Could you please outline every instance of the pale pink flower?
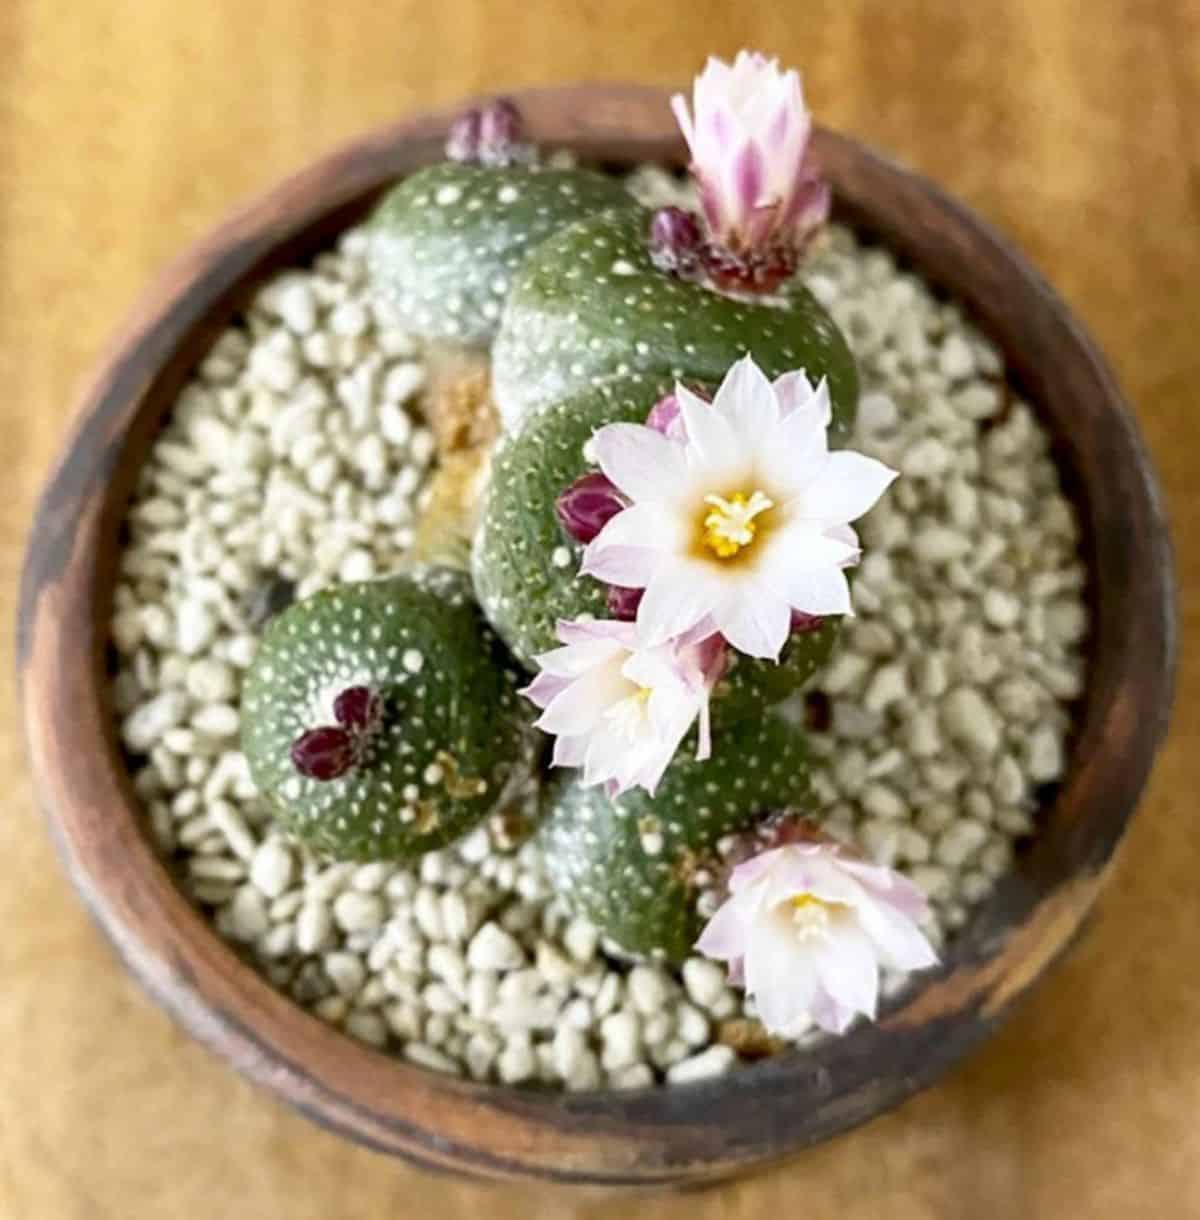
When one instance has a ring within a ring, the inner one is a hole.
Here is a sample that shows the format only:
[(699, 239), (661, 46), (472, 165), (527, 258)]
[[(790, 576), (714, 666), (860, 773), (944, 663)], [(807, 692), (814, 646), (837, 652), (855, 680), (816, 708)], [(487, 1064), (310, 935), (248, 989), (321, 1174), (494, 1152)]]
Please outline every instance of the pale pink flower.
[(858, 561), (859, 543), (849, 523), (868, 511), (896, 476), (882, 463), (853, 451), (827, 449), (830, 403), (825, 382), (813, 387), (802, 372), (788, 373), (771, 384), (749, 355), (730, 368), (711, 404), (679, 385), (675, 389), (683, 435), (677, 441), (652, 427), (613, 423), (596, 431), (592, 444), (603, 473), (630, 504), (607, 522), (584, 552), (582, 571), (608, 584), (646, 590), (636, 613), (640, 642), (648, 649), (693, 631), (719, 632), (733, 648), (752, 656), (776, 659), (789, 635), (793, 612), (815, 616), (851, 614), (852, 606), (844, 568)]
[(800, 250), (829, 213), (830, 195), (810, 159), (811, 116), (805, 105), (800, 78), (796, 70), (782, 71), (777, 61), (743, 49), (731, 65), (712, 57), (694, 81), (690, 114), (684, 94), (674, 95), (671, 105), (691, 151), (691, 170), (697, 181), (711, 241), (735, 254), (762, 252), (774, 247)]
[(908, 972), (934, 965), (938, 957), (918, 925), (928, 909), (922, 891), (895, 871), (851, 858), (839, 848), (821, 843), (796, 843), (764, 851), (734, 868), (729, 884), (730, 895), (705, 928), (696, 946), (702, 954), (729, 963), (731, 978), (755, 998), (760, 1020), (769, 1032), (785, 1038), (797, 1037), (813, 1023), (830, 1032), (842, 1033), (859, 1013), (873, 1020), (877, 1009), (880, 967)]
[(584, 784), (607, 783), (613, 795), (639, 785), (653, 794), (662, 775), (693, 724), (699, 722), (697, 758), (706, 759), (711, 751), (708, 698), (723, 669), (724, 645), (715, 636), (696, 643), (685, 641), (644, 648), (639, 645), (635, 623), (598, 620), (559, 622), (556, 633), (563, 646), (536, 657), (541, 672), (522, 693), (544, 711), (536, 725), (556, 737), (553, 765), (582, 767)]

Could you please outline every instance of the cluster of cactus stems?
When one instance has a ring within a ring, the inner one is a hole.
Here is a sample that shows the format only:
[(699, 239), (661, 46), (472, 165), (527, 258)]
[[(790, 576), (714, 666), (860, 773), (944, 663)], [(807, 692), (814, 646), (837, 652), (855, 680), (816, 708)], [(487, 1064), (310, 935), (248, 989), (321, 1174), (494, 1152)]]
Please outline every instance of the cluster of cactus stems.
[[(526, 140), (518, 108), (501, 99), (467, 112), (449, 130), (446, 162), (412, 174), (385, 198), (372, 221), (370, 269), (378, 293), (401, 325), (437, 349), (481, 350), (491, 358), (491, 395), (503, 432), (485, 454), (491, 473), (474, 513), (470, 572), (456, 570), (460, 557), (372, 586), (354, 586), (295, 605), (271, 624), (249, 682), (244, 739), (255, 777), (296, 833), (335, 855), (414, 857), (497, 811), (536, 771), (533, 707), (515, 695), (519, 669), (544, 671), (528, 690), (543, 708), (563, 689), (552, 659), (580, 647), (636, 658), (647, 589), (588, 572), (588, 560), (632, 500), (598, 465), (592, 440), (613, 426), (632, 426), (681, 444), (686, 412), (708, 401), (745, 356), (780, 390), (803, 369), (835, 444), (849, 436), (858, 397), (855, 367), (841, 334), (794, 273), (828, 208), (828, 193), (805, 155), (785, 198), (760, 199), (774, 173), (770, 160), (744, 158), (727, 181), (697, 172), (702, 211), (640, 208), (617, 178), (583, 168), (550, 167)], [(558, 731), (555, 773), (541, 784), (541, 843), (565, 897), (625, 951), (678, 959), (690, 951), (700, 926), (695, 899), (720, 873), (717, 846), (801, 807), (808, 789), (803, 732), (776, 711), (824, 663), (835, 641), (838, 616), (792, 605), (787, 642), (777, 656), (750, 655), (711, 635), (708, 652), (680, 638), (664, 644), (673, 663), (695, 651), (703, 688), (699, 716), (681, 721), (679, 751), (656, 769), (644, 761), (600, 778), (567, 730)], [(706, 496), (697, 535), (718, 559), (734, 560), (779, 513), (765, 492), (734, 490)], [(641, 723), (652, 686), (634, 685), (603, 731)], [(702, 136), (685, 124), (695, 161)], [(747, 210), (728, 196), (739, 191), (753, 197)]]

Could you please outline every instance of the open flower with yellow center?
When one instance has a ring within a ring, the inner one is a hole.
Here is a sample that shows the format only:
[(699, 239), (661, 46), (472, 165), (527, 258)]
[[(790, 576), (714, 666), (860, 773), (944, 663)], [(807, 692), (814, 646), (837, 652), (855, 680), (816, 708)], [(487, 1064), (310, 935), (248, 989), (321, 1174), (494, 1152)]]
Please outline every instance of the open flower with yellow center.
[(640, 647), (634, 623), (602, 620), (558, 623), (557, 634), (563, 646), (536, 657), (541, 672), (522, 693), (544, 711), (536, 725), (556, 737), (552, 762), (558, 766), (582, 766), (584, 784), (606, 783), (614, 795), (638, 785), (653, 793), (665, 769), (693, 724), (699, 723), (697, 758), (709, 757), (708, 699), (723, 667), (724, 647), (714, 636), (701, 643), (674, 642), (651, 648)]
[(747, 655), (776, 659), (790, 633), (793, 612), (810, 617), (853, 613), (844, 568), (858, 561), (858, 539), (848, 524), (869, 510), (895, 477), (895, 472), (876, 460), (850, 450), (828, 450), (830, 406), (826, 385), (814, 386), (798, 371), (770, 382), (749, 355), (730, 368), (711, 404), (679, 385), (674, 393), (682, 426), (673, 437), (651, 426), (612, 424), (597, 430), (592, 445), (602, 471), (630, 505), (610, 518), (584, 552), (582, 571), (608, 584), (646, 590), (636, 613), (641, 644), (648, 648), (706, 627)]
[(842, 1033), (859, 1013), (873, 1020), (877, 1009), (880, 967), (909, 972), (936, 964), (937, 956), (918, 925), (928, 908), (921, 890), (895, 871), (851, 858), (838, 847), (822, 843), (794, 843), (762, 852), (734, 868), (729, 884), (730, 895), (705, 928), (696, 946), (702, 954), (729, 963), (731, 978), (755, 998), (760, 1019), (769, 1032), (785, 1038), (797, 1037), (814, 1023), (829, 1032)]

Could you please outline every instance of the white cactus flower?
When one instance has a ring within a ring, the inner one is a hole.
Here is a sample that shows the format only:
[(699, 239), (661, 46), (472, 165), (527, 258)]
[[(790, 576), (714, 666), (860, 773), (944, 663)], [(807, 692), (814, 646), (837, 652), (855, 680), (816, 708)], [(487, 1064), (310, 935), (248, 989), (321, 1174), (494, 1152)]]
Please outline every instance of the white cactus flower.
[(764, 851), (739, 865), (730, 876), (730, 896), (706, 926), (696, 946), (702, 954), (729, 963), (731, 978), (755, 998), (760, 1019), (770, 1033), (786, 1038), (798, 1037), (813, 1023), (830, 1032), (841, 1034), (858, 1014), (874, 1019), (877, 1010), (880, 966), (905, 972), (935, 965), (938, 956), (918, 926), (928, 907), (921, 891), (895, 871), (847, 857), (840, 848), (820, 843), (794, 843)]
[(630, 504), (607, 522), (585, 551), (581, 571), (608, 584), (646, 591), (636, 612), (641, 647), (652, 648), (690, 633), (720, 633), (732, 647), (751, 656), (777, 659), (790, 633), (793, 612), (812, 617), (853, 613), (844, 568), (858, 561), (858, 538), (848, 524), (869, 510), (897, 475), (882, 463), (851, 450), (829, 451), (826, 439), (831, 416), (827, 385), (812, 386), (801, 372), (787, 374), (772, 384), (748, 355), (728, 371), (711, 405), (679, 384), (674, 391), (683, 425), (682, 440), (640, 424), (614, 424), (598, 429), (591, 444), (604, 474)]

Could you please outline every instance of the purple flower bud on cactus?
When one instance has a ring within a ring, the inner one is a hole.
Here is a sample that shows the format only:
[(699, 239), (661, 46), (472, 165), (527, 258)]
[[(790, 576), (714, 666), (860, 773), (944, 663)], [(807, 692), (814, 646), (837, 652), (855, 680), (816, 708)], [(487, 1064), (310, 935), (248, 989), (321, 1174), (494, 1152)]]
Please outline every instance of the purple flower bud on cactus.
[(638, 608), (644, 595), (645, 589), (617, 586), (609, 586), (607, 593), (607, 608), (611, 616), (618, 621), (630, 622), (635, 621)]
[(497, 98), (488, 103), (481, 111), (479, 134), (481, 151), (509, 148), (520, 143), (522, 139), (524, 126), (523, 118), (516, 104), (509, 98)]
[(691, 173), (698, 187), (707, 230), (705, 236), (720, 256), (706, 268), (719, 287), (754, 293), (772, 292), (791, 271), (829, 212), (829, 191), (814, 163), (810, 147), (812, 123), (797, 72), (782, 70), (776, 61), (743, 50), (731, 65), (712, 58), (695, 80), (690, 107), (681, 93), (671, 103), (691, 152)]
[(650, 226), (649, 243), (652, 261), (659, 269), (684, 277), (694, 274), (699, 269), (703, 238), (697, 217), (679, 207), (669, 206), (658, 209), (653, 215)]
[(476, 161), (479, 155), (481, 128), (481, 112), (476, 109), (471, 109), (458, 116), (451, 124), (445, 146), (446, 156), (452, 161), (466, 163)]
[(824, 624), (825, 616), (807, 614), (793, 609), (791, 613), (790, 630), (792, 634), (804, 634), (819, 630)]
[(335, 719), (343, 728), (357, 732), (367, 731), (374, 728), (382, 712), (382, 701), (365, 686), (354, 686), (342, 691), (335, 699), (333, 707)]
[(562, 527), (571, 538), (580, 543), (589, 543), (597, 536), (609, 520), (628, 506), (627, 502), (608, 479), (602, 473), (596, 472), (582, 476), (561, 493), (556, 502), (556, 511)]
[(353, 736), (343, 727), (325, 726), (305, 731), (291, 746), (291, 760), (296, 770), (305, 777), (325, 782), (338, 778), (345, 774), (355, 765), (356, 751)]

